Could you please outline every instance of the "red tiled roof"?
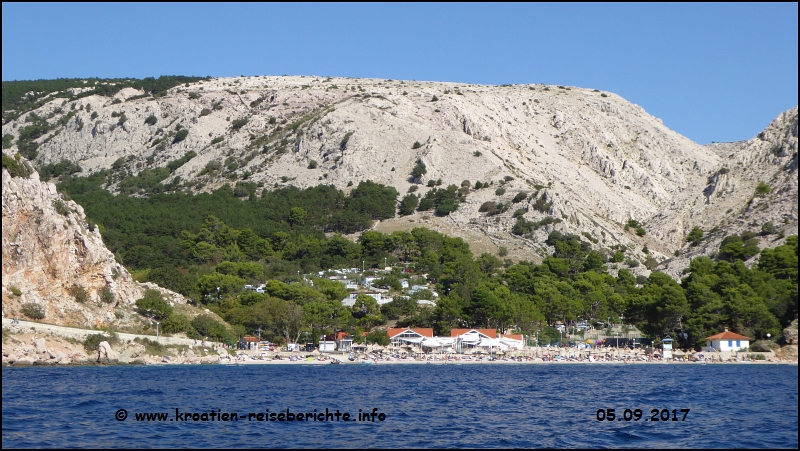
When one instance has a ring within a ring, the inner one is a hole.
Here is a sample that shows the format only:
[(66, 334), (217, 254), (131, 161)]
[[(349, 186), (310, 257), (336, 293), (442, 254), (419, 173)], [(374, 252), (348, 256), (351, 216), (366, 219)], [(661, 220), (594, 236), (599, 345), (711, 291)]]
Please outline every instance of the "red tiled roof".
[(728, 331), (724, 331), (724, 332), (705, 338), (706, 341), (715, 340), (750, 340), (750, 338), (746, 336), (741, 335)]
[(259, 341), (258, 338), (254, 337), (243, 337), (243, 339), (247, 342), (257, 342)]
[(456, 337), (464, 334), (474, 330), (491, 338), (497, 338), (497, 331), (494, 329), (474, 329), (476, 328), (470, 329), (462, 329), (451, 329), (451, 337)]
[(521, 341), (523, 339), (523, 335), (521, 334), (502, 334), (501, 333), (500, 338), (508, 338)]
[(388, 336), (390, 339), (408, 330), (410, 330), (420, 335), (425, 337), (432, 338), (433, 336), (433, 328), (389, 328), (387, 331)]

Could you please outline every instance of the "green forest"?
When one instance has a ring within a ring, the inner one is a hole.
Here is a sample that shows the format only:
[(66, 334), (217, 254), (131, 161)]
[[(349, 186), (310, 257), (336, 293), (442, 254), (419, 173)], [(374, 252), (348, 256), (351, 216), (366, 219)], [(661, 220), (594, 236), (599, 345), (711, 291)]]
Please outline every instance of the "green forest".
[[(785, 245), (761, 251), (760, 263), (749, 269), (742, 260), (751, 256), (755, 233), (727, 237), (716, 256), (695, 258), (679, 283), (661, 272), (636, 278), (628, 269), (619, 269), (616, 276), (609, 275), (607, 253), (595, 250), (580, 236), (553, 231), (546, 240), (556, 251), (539, 263), (502, 261), (490, 253), (475, 257), (465, 241), (422, 228), (388, 234), (368, 230), (373, 220), (394, 217), (399, 203), (396, 189), (367, 181), (361, 183), (347, 195), (329, 185), (303, 189), (288, 187), (256, 194), (255, 185), (225, 186), (211, 193), (193, 195), (174, 192), (153, 193), (147, 197), (113, 196), (102, 188), (109, 175), (102, 172), (89, 177), (74, 177), (66, 172), (58, 189), (84, 207), (91, 227), (99, 226), (106, 244), (139, 281), (151, 281), (186, 295), (194, 303), (216, 312), (232, 326), (228, 328), (204, 315), (193, 320), (174, 313), (156, 293), (149, 293), (137, 303), (141, 313), (162, 319), (164, 333), (180, 332), (232, 342), (240, 335), (260, 332), (273, 341), (315, 340), (322, 334), (345, 330), (360, 339), (362, 332), (370, 333), (370, 341), (386, 340), (379, 328), (391, 320), (401, 326), (434, 328), (436, 334), (448, 334), (452, 327), (479, 327), (559, 339), (554, 323), (574, 324), (578, 321), (632, 323), (651, 338), (673, 337), (685, 348), (702, 347), (705, 337), (727, 328), (757, 339), (779, 336), (781, 329), (797, 316), (797, 236), (788, 237)], [(342, 283), (318, 277), (319, 270), (360, 267), (381, 278), (374, 284), (389, 289), (395, 301), (380, 306), (370, 296), (360, 295), (352, 308), (343, 307), (341, 300), (349, 294)], [(432, 299), (428, 289), (407, 297), (400, 289), (401, 278), (416, 284), (429, 284), (439, 295), (435, 308), (417, 305), (416, 299)], [(437, 190), (441, 206), (454, 197), (449, 190)], [(267, 284), (263, 294), (244, 289), (245, 285)], [(624, 246), (613, 251), (612, 262), (626, 258)], [(361, 233), (355, 242), (341, 234)], [(387, 264), (394, 268), (389, 274), (377, 270)]]

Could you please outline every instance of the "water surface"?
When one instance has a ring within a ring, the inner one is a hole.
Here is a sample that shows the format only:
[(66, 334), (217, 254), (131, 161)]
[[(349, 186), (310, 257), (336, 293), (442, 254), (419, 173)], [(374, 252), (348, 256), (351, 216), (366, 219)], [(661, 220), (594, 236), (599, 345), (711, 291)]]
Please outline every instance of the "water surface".
[[(581, 364), (468, 365), (214, 365), (2, 368), (2, 447), (173, 447), (180, 448), (261, 447), (368, 448), (372, 447), (517, 448), (547, 447), (716, 448), (798, 448), (798, 366), (784, 365), (586, 365)], [(350, 413), (357, 421), (282, 421), (248, 421), (246, 414), (272, 412), (319, 413), (326, 410)], [(236, 421), (177, 421), (176, 407), (179, 413), (227, 412), (245, 415)], [(597, 410), (613, 408), (620, 419), (626, 409), (642, 409), (640, 421), (597, 421)], [(168, 413), (167, 421), (136, 421), (136, 413)], [(386, 415), (384, 421), (358, 421), (358, 412), (373, 411)], [(650, 421), (652, 409), (669, 409), (670, 421)], [(121, 408), (128, 412), (125, 421), (118, 421), (115, 416)], [(678, 421), (672, 421), (671, 409), (678, 409)], [(683, 422), (679, 409), (691, 409)]]

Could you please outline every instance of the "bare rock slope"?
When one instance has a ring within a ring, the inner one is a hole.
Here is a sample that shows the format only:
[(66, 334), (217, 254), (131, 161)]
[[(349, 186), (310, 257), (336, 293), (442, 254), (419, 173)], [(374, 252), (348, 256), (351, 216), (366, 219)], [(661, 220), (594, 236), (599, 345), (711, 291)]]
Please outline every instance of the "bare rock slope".
[[(489, 86), (448, 83), (314, 77), (243, 77), (207, 80), (175, 88), (165, 97), (154, 98), (132, 89), (121, 90), (114, 98), (91, 96), (68, 102), (57, 98), (32, 112), (54, 124), (54, 129), (39, 139), (38, 165), (68, 160), (80, 164), (86, 174), (107, 168), (115, 171), (116, 180), (175, 161), (191, 150), (198, 155), (172, 172), (164, 182), (185, 190), (207, 190), (239, 180), (262, 183), (265, 189), (288, 185), (304, 187), (328, 183), (344, 189), (366, 179), (396, 187), (403, 195), (418, 181), (423, 196), (430, 180), (461, 186), (464, 181), (488, 183), (491, 187), (471, 191), (463, 205), (444, 220), (452, 230), (479, 232), (497, 246), (507, 246), (517, 258), (544, 256), (549, 250), (543, 241), (552, 230), (582, 234), (599, 249), (622, 245), (633, 259), (664, 261), (678, 253), (713, 252), (713, 238), (700, 249), (688, 249), (684, 237), (696, 225), (720, 239), (722, 234), (757, 228), (770, 220), (784, 234), (797, 233), (797, 108), (784, 112), (758, 136), (743, 142), (701, 146), (664, 126), (660, 120), (614, 94), (576, 87), (536, 85)], [(514, 212), (521, 208), (527, 221), (540, 221), (547, 216), (559, 220), (522, 237), (511, 234)], [(512, 205), (505, 213), (489, 217), (477, 210), (487, 200)], [(419, 225), (423, 214), (389, 220), (398, 227)], [(17, 137), (27, 117), (3, 125), (3, 133)], [(419, 160), (428, 170), (421, 180), (413, 180), (409, 175)], [(646, 234), (641, 237), (625, 226), (631, 219), (643, 224)], [(759, 181), (770, 185), (771, 193), (762, 197), (753, 196)], [(671, 259), (663, 267), (676, 266), (685, 260)], [(522, 191), (525, 200), (510, 203)], [(66, 110), (75, 114), (61, 122)]]

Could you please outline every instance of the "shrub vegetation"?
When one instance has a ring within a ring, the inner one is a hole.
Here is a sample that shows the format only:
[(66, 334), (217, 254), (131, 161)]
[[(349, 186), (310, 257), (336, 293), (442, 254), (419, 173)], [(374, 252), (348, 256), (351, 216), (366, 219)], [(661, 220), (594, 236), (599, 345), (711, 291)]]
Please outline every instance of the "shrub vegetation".
[(45, 311), (43, 307), (39, 304), (33, 303), (24, 303), (22, 307), (21, 311), (23, 315), (34, 320), (40, 320), (45, 318)]

